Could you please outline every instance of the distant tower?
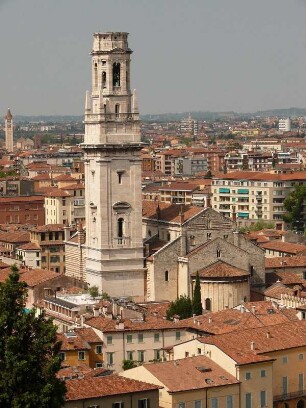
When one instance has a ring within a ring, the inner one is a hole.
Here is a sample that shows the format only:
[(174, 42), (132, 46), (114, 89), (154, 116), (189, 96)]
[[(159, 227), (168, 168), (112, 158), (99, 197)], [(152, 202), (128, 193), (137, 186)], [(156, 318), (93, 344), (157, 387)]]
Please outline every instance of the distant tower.
[(9, 107), (6, 115), (5, 118), (5, 136), (6, 148), (8, 151), (9, 152), (13, 152), (13, 117), (11, 113)]
[(85, 114), (85, 137), (82, 145), (85, 155), (86, 239), (86, 280), (91, 286), (95, 285), (112, 296), (131, 296), (135, 299), (144, 299), (145, 291), (145, 270), (143, 265), (142, 218), (141, 178), (141, 166), (140, 151), (142, 147), (140, 132), (140, 124), (136, 92), (130, 93), (130, 56), (132, 52), (128, 46), (128, 33), (122, 32), (94, 33), (92, 56), (92, 94), (86, 93)]

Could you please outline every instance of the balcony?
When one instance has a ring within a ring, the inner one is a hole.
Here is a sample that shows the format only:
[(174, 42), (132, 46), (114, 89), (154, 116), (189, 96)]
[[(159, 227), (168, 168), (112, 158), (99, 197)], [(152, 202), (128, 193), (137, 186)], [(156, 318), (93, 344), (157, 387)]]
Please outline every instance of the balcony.
[(302, 389), (304, 390), (289, 393), (285, 393), (281, 395), (277, 395), (273, 397), (273, 401), (275, 402), (279, 402), (286, 401), (291, 399), (298, 398), (306, 396), (306, 389)]

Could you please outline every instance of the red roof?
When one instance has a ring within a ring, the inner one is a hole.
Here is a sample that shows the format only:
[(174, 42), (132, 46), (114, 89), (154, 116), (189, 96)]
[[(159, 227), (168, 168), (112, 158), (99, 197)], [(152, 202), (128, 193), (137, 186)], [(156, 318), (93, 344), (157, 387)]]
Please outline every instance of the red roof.
[(70, 380), (66, 381), (66, 385), (67, 389), (66, 398), (67, 401), (106, 397), (109, 396), (157, 390), (161, 387), (155, 385), (114, 375), (110, 376), (79, 379)]

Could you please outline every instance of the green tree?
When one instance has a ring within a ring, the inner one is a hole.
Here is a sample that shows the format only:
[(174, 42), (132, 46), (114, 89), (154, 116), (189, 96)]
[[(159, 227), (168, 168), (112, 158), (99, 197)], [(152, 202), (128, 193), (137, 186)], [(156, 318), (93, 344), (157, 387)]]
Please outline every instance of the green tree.
[(95, 298), (99, 296), (99, 290), (97, 286), (96, 285), (91, 287), (88, 290), (89, 293), (92, 298)]
[(306, 198), (306, 185), (301, 185), (295, 184), (294, 189), (286, 198), (284, 202), (284, 207), (287, 212), (283, 217), (284, 221), (291, 224), (292, 228), (298, 230), (304, 230), (304, 220), (303, 218), (304, 202)]
[(170, 320), (172, 319), (174, 315), (179, 315), (181, 319), (183, 319), (188, 318), (192, 316), (192, 303), (190, 298), (186, 296), (180, 296), (180, 297), (175, 300), (175, 301), (171, 302), (169, 307), (166, 313), (167, 319)]
[(196, 275), (196, 279), (193, 296), (192, 306), (192, 310), (193, 314), (200, 315), (202, 314), (202, 305), (201, 296), (200, 279), (198, 271), (197, 271)]
[(137, 366), (136, 362), (133, 360), (123, 360), (123, 363), (122, 368), (124, 371), (127, 370), (134, 368)]
[(46, 319), (45, 314), (35, 316), (36, 310), (28, 312), (25, 308), (27, 294), (26, 283), (19, 281), (19, 275), (17, 267), (13, 265), (12, 271), (8, 278), (0, 287), (0, 406), (4, 408), (55, 408), (63, 406), (66, 389), (64, 382), (57, 378), (56, 374), (60, 368), (61, 362), (59, 355), (60, 343), (56, 341), (56, 329), (51, 320)]

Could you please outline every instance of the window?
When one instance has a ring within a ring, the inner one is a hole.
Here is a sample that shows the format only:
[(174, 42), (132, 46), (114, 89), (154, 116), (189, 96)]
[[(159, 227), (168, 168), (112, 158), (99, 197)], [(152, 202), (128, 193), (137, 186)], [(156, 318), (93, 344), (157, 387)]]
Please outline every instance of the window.
[(112, 403), (112, 408), (124, 408), (124, 402), (114, 402), (116, 403)]
[(298, 376), (298, 386), (299, 391), (303, 391), (304, 389), (304, 374), (302, 373), (301, 372)]
[(165, 281), (168, 282), (169, 280), (169, 272), (167, 269), (165, 272)]
[(245, 396), (245, 407), (247, 408), (251, 408), (252, 406), (251, 401), (252, 403), (251, 393), (246, 393)]
[(112, 344), (112, 337), (113, 336), (109, 335), (107, 337), (107, 344), (110, 345)]
[(113, 65), (113, 86), (115, 87), (120, 86), (120, 63), (115, 62)]
[(156, 349), (155, 351), (154, 349), (154, 360), (160, 360), (161, 358), (161, 353), (160, 349)]
[(260, 373), (260, 377), (266, 377), (267, 376), (266, 371), (267, 370), (261, 370)]
[(60, 351), (59, 356), (62, 361), (66, 360), (66, 353), (65, 352), (61, 352)]
[(211, 408), (218, 408), (218, 398), (211, 398)]
[(108, 366), (112, 366), (114, 363), (114, 352), (107, 352), (106, 354), (107, 360), (107, 364)]
[(159, 342), (160, 340), (160, 334), (158, 333), (154, 333), (154, 342)]
[(123, 233), (123, 226), (124, 220), (123, 218), (119, 218), (117, 222), (117, 228), (118, 238), (118, 242), (120, 239), (122, 243)]
[(96, 362), (95, 364), (95, 368), (102, 368), (103, 367), (103, 363), (101, 362)]
[(96, 354), (102, 354), (102, 345), (96, 345)]
[(104, 71), (102, 71), (102, 88), (106, 88), (106, 72)]
[(218, 249), (217, 252), (217, 258), (220, 258), (221, 256), (221, 250)]
[(140, 350), (139, 352), (138, 350), (138, 361), (140, 362), (144, 362), (145, 358), (145, 354), (144, 350)]
[(233, 397), (232, 395), (228, 395), (227, 397), (226, 395), (226, 408), (233, 408)]
[(60, 256), (59, 256), (54, 255), (50, 256), (50, 263), (56, 263), (60, 262)]
[(288, 390), (288, 377), (286, 376), (284, 377), (282, 377), (282, 391), (283, 395), (287, 394)]
[(202, 403), (201, 400), (196, 400), (194, 403), (194, 408), (201, 408), (202, 407)]
[(181, 338), (181, 333), (177, 331), (176, 334), (176, 339), (178, 342)]
[(138, 401), (138, 408), (150, 408), (150, 399), (141, 399), (139, 400)]
[(304, 355), (303, 354), (299, 354), (299, 360), (304, 360)]
[(285, 355), (282, 359), (282, 363), (285, 364), (289, 363), (288, 362), (288, 357), (286, 356)]
[(179, 402), (178, 404), (178, 408), (185, 408), (186, 406), (185, 402)]
[(205, 301), (205, 309), (209, 311), (211, 310), (211, 300), (210, 298), (206, 298)]
[(133, 338), (132, 334), (127, 334), (127, 343), (132, 343)]
[(261, 408), (266, 407), (267, 403), (266, 398), (266, 391), (260, 391), (260, 406)]
[(250, 380), (251, 378), (251, 372), (246, 372), (245, 374), (245, 378), (246, 380)]
[(122, 184), (122, 180), (123, 172), (121, 171), (119, 171), (117, 172), (118, 176), (118, 183), (121, 184)]
[(127, 360), (133, 360), (133, 351), (128, 351), (126, 352), (127, 358)]
[(143, 343), (143, 333), (138, 333), (138, 341), (139, 343)]
[(78, 354), (78, 360), (85, 360), (85, 352), (83, 351), (79, 351)]
[(201, 353), (201, 348), (197, 348), (197, 352), (199, 356)]

